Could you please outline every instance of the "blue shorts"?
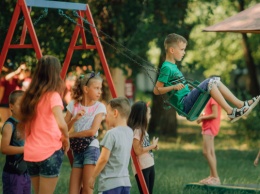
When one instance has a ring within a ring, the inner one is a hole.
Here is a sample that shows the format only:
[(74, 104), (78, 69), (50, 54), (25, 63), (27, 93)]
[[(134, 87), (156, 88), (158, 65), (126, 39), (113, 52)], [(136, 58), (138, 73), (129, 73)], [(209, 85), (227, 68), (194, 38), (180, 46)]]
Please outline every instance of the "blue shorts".
[(130, 194), (130, 187), (126, 187), (120, 186), (122, 187), (118, 187), (107, 191), (100, 192), (99, 194)]
[(73, 167), (76, 168), (83, 168), (84, 165), (89, 164), (96, 164), (98, 159), (100, 155), (100, 149), (96, 147), (92, 146), (90, 146), (82, 153), (73, 153), (73, 158), (74, 156), (73, 163)]
[(62, 162), (64, 154), (64, 151), (61, 149), (56, 151), (51, 156), (43, 161), (39, 162), (27, 162), (28, 171), (30, 176), (33, 177), (40, 176), (49, 178), (50, 177), (58, 177), (60, 172), (60, 169)]
[(31, 181), (29, 176), (28, 173), (25, 173), (21, 175), (4, 172), (3, 171), (2, 176), (3, 190), (3, 194), (30, 194), (31, 192)]
[[(184, 97), (183, 101), (184, 105), (184, 111), (187, 115), (191, 109), (201, 93), (201, 91), (196, 88), (194, 88), (188, 95)], [(205, 80), (197, 86), (205, 91), (210, 91), (212, 89), (212, 85), (215, 84), (218, 86), (219, 82), (220, 82), (220, 78), (218, 77), (212, 77)]]

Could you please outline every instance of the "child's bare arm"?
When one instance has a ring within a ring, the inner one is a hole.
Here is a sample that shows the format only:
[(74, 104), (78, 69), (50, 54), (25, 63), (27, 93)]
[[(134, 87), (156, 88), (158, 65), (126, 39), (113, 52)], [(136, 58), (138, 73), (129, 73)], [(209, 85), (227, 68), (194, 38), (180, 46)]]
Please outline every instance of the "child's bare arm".
[(140, 155), (149, 151), (153, 149), (156, 149), (158, 145), (158, 138), (154, 139), (156, 138), (153, 139), (152, 145), (145, 147), (143, 147), (139, 140), (134, 138), (133, 143), (133, 145), (134, 151), (136, 155)]
[(103, 170), (109, 159), (110, 153), (111, 153), (110, 150), (105, 147), (102, 147), (102, 150), (99, 158), (96, 165), (93, 173), (89, 181), (88, 186), (92, 189), (94, 189), (95, 181), (96, 178), (101, 172)]
[(257, 166), (259, 161), (260, 155), (260, 151), (259, 151), (254, 161), (254, 165)]
[(184, 88), (185, 86), (181, 83), (175, 85), (164, 87), (164, 83), (159, 81), (157, 81), (153, 91), (155, 95), (159, 95), (167, 93), (170, 91), (175, 90), (180, 90)]
[(218, 117), (218, 108), (216, 104), (214, 104), (212, 106), (211, 105), (212, 113), (207, 115), (203, 114), (205, 115), (202, 115), (198, 118), (197, 123), (199, 123), (203, 121), (203, 120), (207, 120), (214, 119)]
[(73, 117), (73, 116), (68, 110), (66, 113), (65, 118), (64, 118), (68, 126), (68, 130), (70, 131), (70, 130), (76, 121), (78, 120), (85, 114), (85, 110), (80, 110), (77, 114), (77, 115)]
[(12, 125), (10, 124), (5, 124), (5, 125), (2, 132), (1, 148), (1, 152), (6, 155), (10, 155), (21, 154), (24, 152), (24, 147), (22, 146), (23, 147), (14, 146), (10, 145), (10, 143), (12, 135)]
[(104, 113), (100, 113), (96, 115), (93, 121), (91, 128), (87, 130), (85, 130), (78, 132), (70, 132), (69, 136), (71, 137), (69, 138), (82, 137), (89, 137), (94, 136), (100, 127), (101, 123), (103, 119)]
[(69, 140), (68, 127), (63, 116), (62, 110), (60, 106), (54, 106), (52, 109), (53, 114), (55, 118), (60, 130), (61, 130), (63, 136), (61, 140), (62, 142), (64, 153), (68, 153), (67, 152), (69, 149), (70, 145)]

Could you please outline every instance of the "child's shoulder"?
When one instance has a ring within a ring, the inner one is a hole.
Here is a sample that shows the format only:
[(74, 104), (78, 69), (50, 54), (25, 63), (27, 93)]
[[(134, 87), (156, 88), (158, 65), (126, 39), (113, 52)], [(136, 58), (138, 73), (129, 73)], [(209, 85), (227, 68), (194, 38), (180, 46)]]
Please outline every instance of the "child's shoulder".
[(4, 123), (3, 128), (4, 126), (4, 125), (8, 124), (15, 125), (19, 122), (18, 121), (15, 117), (12, 116), (8, 118)]
[(168, 61), (164, 61), (161, 68), (162, 70), (165, 69), (170, 70), (174, 69), (178, 69), (177, 65), (173, 63)]
[(133, 131), (130, 127), (126, 126), (117, 126), (113, 128), (108, 131), (109, 133), (113, 133), (118, 134), (122, 133), (122, 131), (124, 131), (128, 132), (133, 133)]

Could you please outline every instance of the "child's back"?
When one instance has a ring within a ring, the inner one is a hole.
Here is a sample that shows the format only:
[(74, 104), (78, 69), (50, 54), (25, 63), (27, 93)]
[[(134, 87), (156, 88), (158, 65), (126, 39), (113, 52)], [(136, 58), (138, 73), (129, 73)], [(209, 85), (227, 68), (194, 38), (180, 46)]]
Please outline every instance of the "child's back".
[(118, 126), (108, 131), (101, 143), (100, 145), (105, 147), (111, 151), (111, 153), (108, 161), (106, 166), (100, 175), (99, 182), (99, 190), (108, 190), (108, 189), (117, 187), (119, 185), (127, 185), (131, 186), (129, 179), (128, 165), (129, 163), (131, 150), (132, 146), (133, 136), (133, 130), (130, 128), (126, 126)]

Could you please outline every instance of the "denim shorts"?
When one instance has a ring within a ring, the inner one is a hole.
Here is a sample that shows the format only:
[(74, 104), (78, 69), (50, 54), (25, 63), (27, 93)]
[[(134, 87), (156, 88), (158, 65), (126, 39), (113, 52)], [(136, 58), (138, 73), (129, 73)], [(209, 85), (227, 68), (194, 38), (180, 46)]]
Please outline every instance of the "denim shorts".
[(62, 149), (55, 151), (50, 157), (40, 162), (27, 162), (28, 171), (30, 176), (33, 177), (40, 176), (49, 178), (50, 177), (58, 177), (60, 172), (60, 169), (62, 162), (64, 154), (64, 151)]
[[(184, 105), (184, 111), (187, 115), (195, 103), (201, 93), (201, 91), (196, 88), (194, 88), (188, 95), (184, 97), (183, 101)], [(220, 78), (218, 77), (212, 77), (205, 80), (198, 85), (198, 87), (205, 91), (210, 91), (212, 89), (212, 85), (215, 84), (218, 86), (220, 81)]]
[(130, 187), (126, 187), (123, 186), (119, 187), (106, 191), (100, 192), (98, 193), (100, 194), (130, 194)]
[(73, 153), (73, 158), (74, 156), (73, 163), (73, 167), (76, 168), (83, 168), (84, 165), (89, 164), (96, 164), (98, 159), (100, 155), (100, 149), (96, 147), (92, 146), (90, 146), (82, 153)]

